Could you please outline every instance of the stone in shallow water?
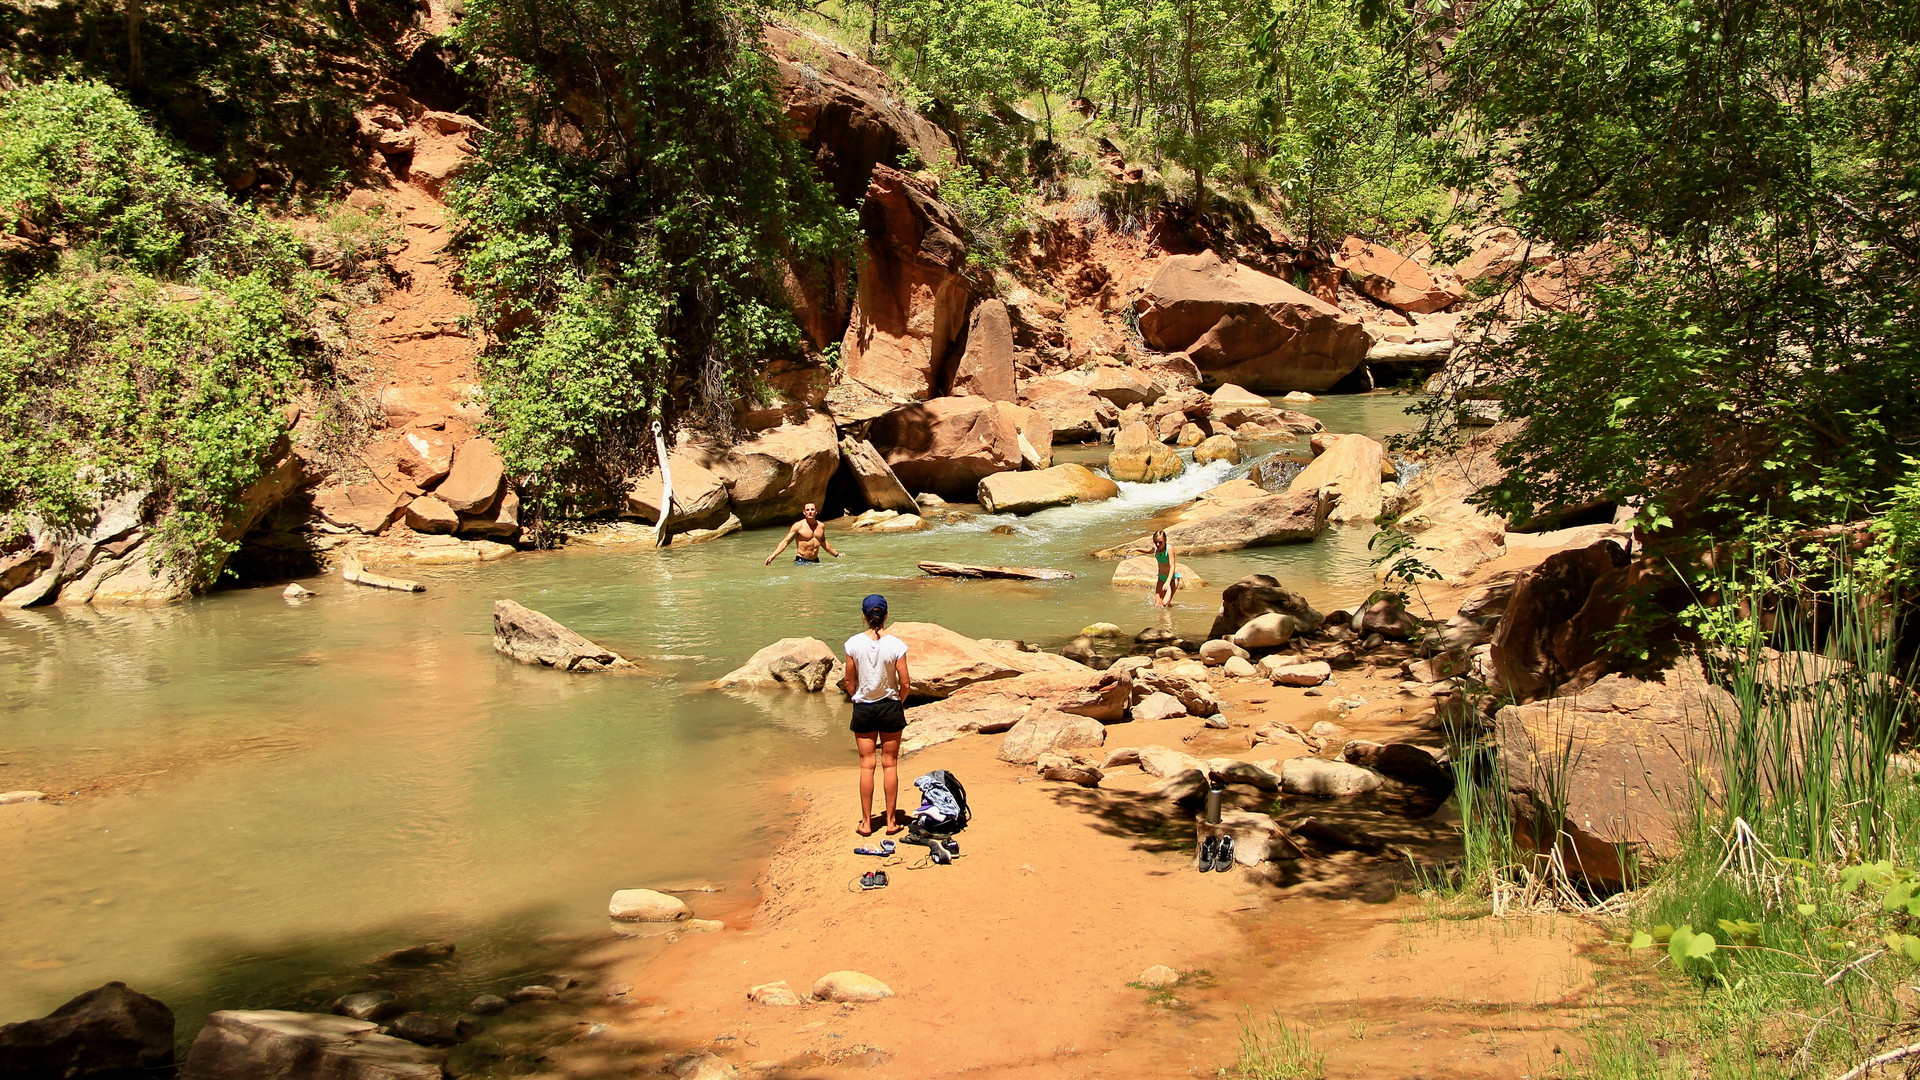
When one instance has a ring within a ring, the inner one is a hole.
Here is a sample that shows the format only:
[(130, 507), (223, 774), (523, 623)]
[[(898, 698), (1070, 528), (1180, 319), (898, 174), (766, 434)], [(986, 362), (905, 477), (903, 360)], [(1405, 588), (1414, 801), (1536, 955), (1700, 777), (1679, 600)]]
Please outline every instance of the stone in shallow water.
[(686, 903), (677, 897), (646, 889), (631, 889), (614, 892), (609, 904), (609, 916), (618, 920), (640, 922), (668, 922), (686, 919), (691, 915)]
[(329, 1080), (440, 1080), (445, 1053), (379, 1033), (374, 1023), (345, 1017), (274, 1010), (232, 1010), (212, 1013), (195, 1040), (180, 1073), (181, 1080), (256, 1080), (261, 1077), (325, 1077)]
[(405, 1005), (395, 992), (384, 990), (376, 990), (343, 995), (333, 1003), (332, 1012), (355, 1019), (381, 1021), (402, 1011)]
[(112, 982), (76, 997), (45, 1017), (0, 1026), (0, 1075), (23, 1078), (52, 1077), (86, 1080), (152, 1075), (172, 1064), (175, 1022), (171, 1010), (161, 1002), (126, 987), (124, 983)]

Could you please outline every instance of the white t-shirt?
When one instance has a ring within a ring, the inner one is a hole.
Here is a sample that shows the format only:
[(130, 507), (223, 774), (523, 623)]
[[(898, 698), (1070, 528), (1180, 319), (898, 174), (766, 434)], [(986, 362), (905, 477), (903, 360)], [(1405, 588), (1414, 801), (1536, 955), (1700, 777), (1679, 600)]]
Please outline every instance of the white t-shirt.
[(896, 662), (907, 654), (909, 648), (902, 640), (890, 634), (884, 634), (876, 640), (863, 632), (848, 639), (844, 650), (856, 673), (856, 688), (852, 698), (855, 702), (870, 703), (898, 696), (898, 680)]

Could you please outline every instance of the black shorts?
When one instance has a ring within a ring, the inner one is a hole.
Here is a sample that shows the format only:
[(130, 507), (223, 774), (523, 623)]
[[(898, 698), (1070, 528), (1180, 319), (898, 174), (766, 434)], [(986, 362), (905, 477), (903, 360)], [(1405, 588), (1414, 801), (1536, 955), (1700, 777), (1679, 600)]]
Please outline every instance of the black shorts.
[(903, 704), (895, 699), (890, 698), (870, 703), (854, 702), (850, 730), (856, 734), (898, 733), (906, 726)]

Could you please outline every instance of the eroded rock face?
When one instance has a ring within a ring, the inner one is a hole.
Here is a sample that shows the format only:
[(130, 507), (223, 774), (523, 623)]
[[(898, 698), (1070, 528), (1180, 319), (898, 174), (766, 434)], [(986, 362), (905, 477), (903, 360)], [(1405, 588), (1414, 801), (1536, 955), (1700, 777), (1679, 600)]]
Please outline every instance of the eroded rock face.
[(494, 649), (519, 661), (570, 671), (591, 672), (611, 668), (632, 666), (625, 659), (570, 630), (545, 615), (510, 600), (497, 600), (494, 607)]
[(954, 369), (949, 391), (952, 396), (977, 396), (999, 401), (1012, 401), (1015, 397), (1015, 348), (1011, 322), (1006, 304), (1000, 300), (989, 298), (978, 303), (969, 317), (965, 348)]
[(1359, 320), (1277, 278), (1240, 264), (1224, 263), (1210, 250), (1200, 255), (1168, 257), (1150, 279), (1136, 305), (1141, 333), (1151, 347), (1165, 351), (1185, 353), (1209, 381), (1236, 383), (1259, 391), (1325, 390), (1361, 363), (1371, 342)]
[(1348, 236), (1334, 258), (1334, 265), (1354, 280), (1361, 291), (1387, 305), (1407, 312), (1431, 314), (1459, 302), (1465, 295), (1457, 280), (1441, 278), (1412, 258), (1357, 237)]
[(948, 351), (964, 330), (972, 294), (962, 274), (966, 261), (965, 228), (932, 191), (908, 175), (885, 165), (876, 165), (860, 215), (866, 254), (860, 269), (852, 321), (842, 342), (843, 375), (886, 395), (921, 401), (935, 395)]
[(1495, 716), (1495, 736), (1522, 838), (1550, 834), (1553, 805), (1564, 806), (1563, 856), (1569, 870), (1604, 884), (1627, 884), (1632, 862), (1671, 855), (1677, 848), (1674, 816), (1690, 802), (1695, 769), (1712, 766), (1715, 758), (1711, 736), (1716, 714), (1735, 715), (1739, 706), (1726, 691), (1707, 682), (1695, 661), (1665, 672), (1664, 682), (1642, 681), (1610, 674), (1577, 694), (1529, 704), (1504, 706)]
[(839, 464), (839, 445), (833, 420), (823, 415), (812, 415), (804, 425), (783, 425), (733, 447), (713, 470), (729, 486), (732, 511), (749, 527), (798, 517), (807, 502), (820, 503)]
[(272, 1010), (231, 1010), (212, 1013), (195, 1040), (180, 1073), (181, 1080), (256, 1080), (261, 1077), (325, 1076), (329, 1080), (440, 1080), (445, 1053), (379, 1033), (374, 1022), (337, 1016)]
[(140, 1080), (172, 1065), (175, 1019), (168, 1006), (119, 982), (111, 982), (72, 999), (45, 1017), (0, 1025), (0, 1076), (27, 1078), (45, 1077), (66, 1080)]
[(1028, 514), (1047, 508), (1103, 500), (1117, 496), (1120, 491), (1114, 482), (1078, 464), (1068, 463), (1035, 472), (1005, 472), (986, 477), (978, 483), (977, 497), (983, 509), (990, 513)]
[(993, 474), (1020, 469), (1023, 461), (1019, 447), (1021, 410), (1010, 404), (976, 397), (948, 397), (898, 409), (874, 421), (868, 435), (903, 484), (913, 492), (931, 492), (949, 499), (964, 501), (975, 497), (980, 481)]
[(777, 23), (768, 23), (764, 32), (779, 85), (779, 95), (796, 136), (815, 156), (815, 162), (843, 206), (855, 206), (864, 195), (875, 165), (898, 166), (909, 149), (925, 161), (934, 161), (952, 152), (951, 140), (937, 126), (900, 101), (892, 80), (882, 71), (831, 40)]

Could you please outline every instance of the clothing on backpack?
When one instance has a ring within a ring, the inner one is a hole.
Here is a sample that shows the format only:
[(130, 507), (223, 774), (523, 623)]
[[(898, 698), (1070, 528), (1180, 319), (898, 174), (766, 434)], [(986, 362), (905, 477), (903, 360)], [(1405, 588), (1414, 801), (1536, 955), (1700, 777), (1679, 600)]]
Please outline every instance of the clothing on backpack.
[(971, 820), (971, 814), (964, 790), (957, 777), (945, 770), (935, 770), (916, 779), (913, 784), (922, 792), (923, 800), (913, 819), (914, 829), (923, 832), (950, 835), (963, 830)]

